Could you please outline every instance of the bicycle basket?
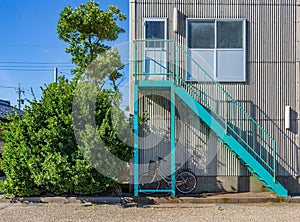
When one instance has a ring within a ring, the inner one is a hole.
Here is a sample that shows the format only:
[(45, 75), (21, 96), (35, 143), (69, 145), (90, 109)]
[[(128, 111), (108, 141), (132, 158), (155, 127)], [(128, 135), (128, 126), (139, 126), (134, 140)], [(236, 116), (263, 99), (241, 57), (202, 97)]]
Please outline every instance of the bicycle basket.
[(157, 161), (150, 160), (149, 162), (148, 169), (151, 173), (152, 172), (156, 170), (157, 168)]

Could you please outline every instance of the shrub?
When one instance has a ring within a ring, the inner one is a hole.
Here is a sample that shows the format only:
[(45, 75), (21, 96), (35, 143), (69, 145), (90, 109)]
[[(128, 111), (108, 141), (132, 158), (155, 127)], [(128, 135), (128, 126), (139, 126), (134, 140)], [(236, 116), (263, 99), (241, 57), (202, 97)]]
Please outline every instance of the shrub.
[[(1, 162), (1, 168), (6, 175), (6, 179), (1, 185), (1, 190), (7, 194), (11, 194), (17, 196), (26, 196), (52, 193), (57, 195), (62, 194), (94, 194), (104, 192), (107, 188), (115, 185), (116, 181), (100, 174), (84, 156), (76, 142), (73, 127), (72, 110), (72, 106), (76, 85), (76, 81), (69, 82), (64, 78), (60, 78), (58, 83), (53, 83), (42, 89), (42, 97), (40, 101), (36, 100), (30, 102), (30, 106), (25, 107), (23, 116), (17, 115), (13, 115), (9, 117), (9, 122), (3, 125), (3, 137), (5, 144), (3, 150)], [(95, 112), (103, 114), (96, 116), (99, 127), (104, 123), (107, 130), (111, 131), (107, 136), (114, 134), (114, 127), (107, 127), (107, 114), (112, 107), (111, 100), (111, 94), (100, 90), (99, 95), (103, 104), (98, 104)], [(120, 152), (113, 150), (127, 159), (131, 155), (132, 149), (122, 143)], [(116, 142), (106, 138), (105, 142)]]

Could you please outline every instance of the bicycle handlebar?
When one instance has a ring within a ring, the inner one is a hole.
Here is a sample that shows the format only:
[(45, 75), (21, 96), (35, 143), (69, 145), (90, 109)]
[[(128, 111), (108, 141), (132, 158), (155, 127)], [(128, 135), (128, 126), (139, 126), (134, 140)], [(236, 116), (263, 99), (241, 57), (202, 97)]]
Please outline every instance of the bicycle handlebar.
[(158, 161), (162, 161), (167, 162), (163, 157), (161, 157), (157, 156), (158, 160)]

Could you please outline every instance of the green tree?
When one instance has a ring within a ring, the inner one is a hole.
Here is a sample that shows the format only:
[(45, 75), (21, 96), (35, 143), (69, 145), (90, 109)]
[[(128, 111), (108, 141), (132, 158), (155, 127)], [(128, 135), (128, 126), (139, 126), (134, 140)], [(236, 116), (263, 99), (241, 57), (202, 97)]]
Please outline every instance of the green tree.
[(83, 81), (78, 83), (73, 104), (73, 112), (74, 126), (77, 142), (86, 159), (89, 160), (98, 171), (111, 178), (120, 179), (124, 179), (125, 171), (127, 163), (132, 157), (132, 131), (129, 125), (129, 119), (125, 116), (124, 112), (119, 109), (119, 94), (111, 89), (103, 89), (100, 92), (94, 84), (88, 81)]
[(71, 61), (79, 67), (74, 71), (77, 73), (83, 73), (90, 63), (99, 55), (110, 48), (104, 44), (104, 41), (112, 41), (116, 40), (119, 34), (125, 32), (125, 30), (118, 26), (117, 22), (122, 21), (126, 19), (126, 15), (120, 12), (119, 8), (115, 6), (109, 6), (107, 12), (99, 8), (99, 3), (92, 1), (85, 3), (74, 9), (69, 6), (65, 8), (61, 13), (57, 28), (58, 37), (70, 45), (66, 50), (67, 53), (71, 54)]
[[(3, 149), (1, 164), (1, 168), (6, 175), (6, 179), (2, 185), (2, 191), (18, 196), (24, 196), (45, 193), (64, 194), (62, 193), (75, 194), (79, 193), (83, 194), (100, 193), (117, 182), (104, 176), (97, 172), (78, 147), (74, 134), (73, 128), (72, 107), (76, 84), (75, 81), (69, 83), (65, 78), (60, 78), (57, 84), (53, 83), (42, 90), (42, 97), (41, 101), (33, 100), (30, 105), (25, 108), (23, 116), (15, 115), (9, 117), (10, 122), (2, 126), (5, 145)], [(110, 95), (106, 93), (101, 93), (100, 97), (107, 102), (106, 106), (98, 106), (98, 113), (104, 113), (107, 108), (110, 107)], [(105, 118), (99, 118), (99, 124)]]
[[(122, 76), (120, 70), (124, 68), (117, 50), (109, 50), (108, 46), (104, 45), (105, 40), (115, 40), (120, 32), (125, 31), (116, 24), (116, 21), (125, 19), (125, 15), (121, 13), (117, 7), (110, 6), (107, 13), (98, 8), (99, 4), (94, 2), (89, 2), (73, 10), (70, 6), (66, 7), (61, 14), (57, 30), (59, 38), (67, 42), (70, 46), (65, 50), (72, 55), (72, 61), (79, 67), (75, 70), (78, 75), (70, 82), (63, 77), (59, 78), (59, 82), (50, 84), (42, 89), (42, 96), (41, 100), (34, 99), (24, 110), (24, 116), (14, 115), (9, 117), (9, 122), (1, 126), (5, 143), (0, 166), (6, 175), (6, 179), (1, 185), (3, 192), (19, 196), (24, 196), (45, 193), (64, 194), (89, 194), (100, 193), (116, 184), (118, 176), (114, 177), (122, 169), (126, 169), (123, 165), (132, 157), (132, 147), (128, 145), (132, 143), (128, 131), (128, 119), (118, 107), (121, 98), (118, 88), (119, 80)], [(104, 89), (103, 84), (107, 79), (111, 81), (112, 89)], [(106, 168), (112, 166), (108, 170), (107, 177), (99, 173), (99, 169)], [(125, 161), (111, 161), (110, 153)], [(80, 109), (74, 109), (74, 101), (77, 92), (81, 96), (75, 103)], [(99, 152), (99, 141), (104, 150), (109, 152)], [(74, 116), (78, 116), (77, 123), (74, 127)], [(90, 83), (91, 78), (95, 84), (80, 84), (86, 82)], [(75, 133), (79, 133), (79, 142)], [(94, 88), (84, 88), (90, 85)]]
[(122, 80), (122, 75), (119, 71), (123, 69), (124, 65), (121, 61), (121, 59), (117, 49), (112, 49), (114, 50), (109, 50), (105, 52), (103, 52), (87, 67), (86, 71), (82, 77), (83, 78), (92, 79), (96, 86), (97, 86), (98, 90), (100, 90), (104, 87), (105, 80), (109, 80), (114, 91), (118, 93), (118, 87)]

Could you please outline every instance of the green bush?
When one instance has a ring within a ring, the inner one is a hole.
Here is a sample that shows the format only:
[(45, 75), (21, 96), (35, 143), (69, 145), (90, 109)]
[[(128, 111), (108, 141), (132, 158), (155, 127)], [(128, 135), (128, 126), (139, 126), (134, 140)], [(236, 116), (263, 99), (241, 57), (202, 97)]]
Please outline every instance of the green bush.
[[(40, 101), (34, 100), (24, 110), (24, 115), (13, 115), (9, 117), (9, 122), (2, 125), (3, 131), (3, 139), (5, 143), (1, 161), (1, 168), (6, 175), (6, 179), (1, 185), (1, 190), (8, 195), (21, 196), (25, 196), (45, 194), (94, 194), (104, 192), (107, 188), (115, 185), (116, 181), (100, 174), (91, 164), (88, 160), (84, 158), (85, 155), (76, 143), (73, 127), (72, 110), (72, 106), (76, 85), (75, 81), (69, 83), (65, 78), (60, 78), (58, 83), (53, 83), (41, 90), (43, 93)], [(115, 135), (113, 127), (107, 127), (107, 113), (109, 113), (112, 107), (111, 98), (112, 94), (104, 90), (99, 92), (98, 98), (102, 98), (96, 106), (96, 121), (99, 128), (106, 127), (108, 135), (103, 136)], [(131, 157), (132, 149), (128, 146), (117, 140), (112, 141), (109, 139), (102, 138), (107, 142), (119, 142), (121, 151), (113, 150), (127, 160)]]

